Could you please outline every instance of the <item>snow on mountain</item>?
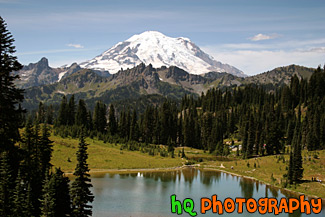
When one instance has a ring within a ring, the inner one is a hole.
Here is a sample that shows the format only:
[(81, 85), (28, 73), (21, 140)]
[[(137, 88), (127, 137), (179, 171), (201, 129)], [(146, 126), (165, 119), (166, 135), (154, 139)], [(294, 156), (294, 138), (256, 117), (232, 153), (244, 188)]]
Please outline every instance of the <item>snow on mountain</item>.
[(162, 66), (176, 66), (192, 74), (203, 74), (211, 71), (226, 72), (242, 77), (246, 76), (243, 72), (234, 67), (227, 64), (223, 64), (213, 59), (214, 58), (205, 53), (197, 46), (187, 38), (182, 37), (176, 38), (169, 37), (157, 31), (146, 31), (139, 35), (135, 35), (123, 42), (120, 42), (100, 55), (90, 60), (80, 64), (81, 67), (99, 70), (106, 70), (113, 74), (117, 73), (121, 69), (132, 68), (141, 63), (141, 62), (147, 65), (152, 64), (153, 67), (158, 68)]
[(59, 72), (58, 79), (58, 83), (62, 78), (68, 71), (67, 69), (66, 71), (64, 71), (60, 73)]

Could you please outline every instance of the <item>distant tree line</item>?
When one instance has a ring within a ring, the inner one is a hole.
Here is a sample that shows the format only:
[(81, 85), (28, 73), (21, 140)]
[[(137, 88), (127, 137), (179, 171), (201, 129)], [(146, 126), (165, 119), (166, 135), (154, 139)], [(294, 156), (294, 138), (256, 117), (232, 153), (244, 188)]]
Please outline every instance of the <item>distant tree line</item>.
[[(297, 143), (310, 151), (324, 149), (325, 112), (323, 91), (325, 86), (324, 70), (319, 67), (308, 81), (303, 79), (299, 80), (297, 76), (293, 76), (290, 85), (285, 85), (273, 92), (266, 91), (261, 86), (251, 85), (222, 91), (218, 89), (211, 89), (196, 99), (192, 96), (184, 95), (180, 107), (173, 101), (167, 100), (160, 106), (148, 105), (144, 112), (139, 115), (136, 110), (125, 109), (117, 112), (113, 104), (108, 107), (100, 101), (97, 102), (94, 111), (90, 111), (82, 98), (76, 105), (73, 94), (68, 101), (64, 95), (54, 124), (56, 131), (60, 136), (67, 136), (78, 137), (81, 128), (87, 129), (87, 136), (97, 136), (106, 141), (118, 141), (123, 143), (133, 141), (151, 144), (161, 144), (166, 145), (169, 141), (175, 146), (186, 146), (202, 149), (222, 155), (224, 149), (223, 140), (228, 138), (242, 141), (241, 155), (245, 159), (253, 156), (277, 154), (285, 152), (285, 148)], [(45, 120), (47, 116), (42, 117), (42, 109), (38, 109), (39, 120)]]

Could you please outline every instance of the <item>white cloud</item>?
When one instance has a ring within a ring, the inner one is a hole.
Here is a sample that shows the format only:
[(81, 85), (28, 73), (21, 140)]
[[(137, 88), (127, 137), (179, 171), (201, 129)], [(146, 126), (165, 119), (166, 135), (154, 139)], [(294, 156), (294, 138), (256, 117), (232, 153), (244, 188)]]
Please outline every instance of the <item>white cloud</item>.
[(73, 47), (79, 49), (83, 48), (85, 47), (80, 44), (69, 44), (66, 46)]
[(253, 50), (221, 51), (213, 50), (206, 48), (204, 50), (220, 62), (229, 64), (236, 67), (241, 70), (248, 75), (253, 75), (268, 71), (281, 66), (286, 66), (291, 64), (295, 64), (304, 66), (309, 67), (316, 67), (320, 64), (324, 64), (325, 56), (324, 52), (320, 53), (318, 49), (306, 51), (290, 50), (291, 51), (280, 50)]
[(249, 38), (251, 41), (255, 41), (268, 40), (273, 39), (279, 37), (279, 35), (277, 34), (266, 35), (259, 33), (261, 34), (258, 34), (254, 36)]
[(305, 50), (302, 52), (314, 52), (321, 53), (325, 53), (325, 47), (312, 47), (314, 48), (310, 48), (309, 50)]
[(203, 50), (212, 56), (218, 61), (229, 64), (238, 68), (248, 75), (253, 75), (271, 70), (277, 67), (290, 65), (291, 64), (295, 64), (310, 67), (316, 67), (320, 64), (324, 64), (325, 58), (325, 38), (317, 38), (313, 39), (305, 40), (269, 41), (273, 43), (264, 43), (260, 44), (252, 43), (240, 43), (212, 45), (201, 47)]

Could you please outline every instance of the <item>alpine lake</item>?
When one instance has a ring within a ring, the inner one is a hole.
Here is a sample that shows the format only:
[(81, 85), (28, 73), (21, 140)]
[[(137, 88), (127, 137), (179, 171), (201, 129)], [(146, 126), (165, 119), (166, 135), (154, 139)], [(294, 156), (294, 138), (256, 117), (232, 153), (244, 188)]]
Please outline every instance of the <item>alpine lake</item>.
[[(151, 172), (109, 173), (100, 172), (91, 174), (92, 192), (95, 197), (93, 204), (93, 217), (154, 217), (179, 216), (171, 211), (171, 195), (176, 195), (176, 199), (182, 203), (184, 199), (191, 198), (194, 203), (194, 210), (198, 216), (218, 216), (218, 213), (213, 213), (211, 209), (204, 214), (200, 213), (201, 199), (203, 197), (211, 199), (212, 195), (217, 195), (217, 199), (223, 202), (227, 198), (231, 198), (235, 201), (236, 198), (253, 198), (257, 200), (260, 198), (276, 198), (279, 202), (281, 198), (298, 198), (298, 195), (260, 183), (256, 181), (232, 175), (227, 173), (216, 171), (191, 168), (180, 169), (182, 170)], [(236, 207), (235, 211), (231, 213), (223, 212), (222, 216), (274, 216), (274, 213), (267, 213), (263, 215), (258, 212), (250, 213), (246, 210), (246, 205), (244, 204), (242, 213), (238, 215), (237, 203), (235, 203)], [(296, 211), (291, 214), (282, 212), (278, 216), (300, 217), (309, 216), (314, 216), (318, 217), (325, 216), (324, 203), (320, 214), (315, 214), (312, 210), (310, 215)], [(192, 216), (183, 211), (181, 216)]]

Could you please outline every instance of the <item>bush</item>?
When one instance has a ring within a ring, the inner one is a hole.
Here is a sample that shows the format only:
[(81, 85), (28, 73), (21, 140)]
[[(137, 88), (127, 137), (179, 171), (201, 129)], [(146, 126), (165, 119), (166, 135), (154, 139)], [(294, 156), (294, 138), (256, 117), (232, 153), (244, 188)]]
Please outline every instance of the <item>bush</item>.
[(163, 157), (167, 157), (167, 152), (164, 150), (160, 150), (160, 156)]
[(185, 165), (191, 165), (195, 164), (195, 162), (191, 160), (190, 160), (186, 162), (185, 161)]
[(273, 172), (271, 175), (271, 182), (275, 182), (276, 180), (273, 175)]

